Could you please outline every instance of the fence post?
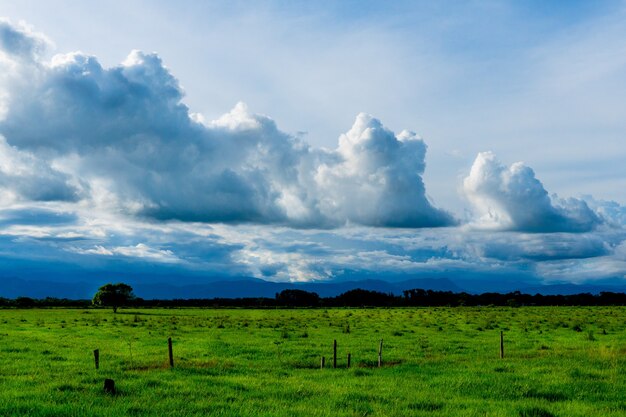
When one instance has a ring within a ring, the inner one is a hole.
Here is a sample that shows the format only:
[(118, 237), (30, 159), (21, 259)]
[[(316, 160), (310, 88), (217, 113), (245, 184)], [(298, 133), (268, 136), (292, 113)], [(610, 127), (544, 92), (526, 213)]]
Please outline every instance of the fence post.
[(116, 393), (115, 384), (114, 380), (110, 379), (105, 379), (104, 382), (104, 391), (107, 393), (112, 394), (112, 395)]
[(336, 370), (337, 364), (337, 342), (338, 341), (334, 340), (333, 347), (333, 368), (335, 368)]
[(99, 349), (95, 349), (93, 352), (94, 354), (95, 368), (96, 370), (99, 369)]
[(323, 355), (321, 358), (321, 368), (322, 370), (325, 366), (325, 358)]
[(501, 331), (500, 334), (500, 358), (503, 359), (504, 357), (504, 344), (503, 335), (503, 331)]
[(347, 368), (350, 368), (351, 364), (351, 353), (348, 353), (347, 356)]
[(382, 365), (382, 357), (383, 343), (383, 339), (380, 340), (380, 341), (378, 353), (378, 367), (381, 367)]
[(174, 368), (174, 361), (173, 354), (172, 341), (171, 337), (169, 338), (168, 339), (168, 345), (169, 359), (170, 367)]

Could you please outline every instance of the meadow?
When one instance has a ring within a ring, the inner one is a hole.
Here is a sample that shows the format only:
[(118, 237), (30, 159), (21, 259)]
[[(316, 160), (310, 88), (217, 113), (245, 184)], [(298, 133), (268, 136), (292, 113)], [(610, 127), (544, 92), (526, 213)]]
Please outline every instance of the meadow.
[[(523, 417), (576, 416), (626, 416), (626, 309), (622, 307), (444, 307), (432, 308), (362, 309), (122, 309), (116, 314), (106, 309), (0, 309), (0, 416), (468, 416), (519, 416)], [(117, 391), (114, 396), (103, 391), (104, 378), (114, 379)], [(173, 339), (174, 367), (169, 367), (167, 338)], [(377, 367), (379, 340), (383, 339), (383, 367)], [(94, 369), (94, 348), (100, 350), (100, 369)], [(504, 333), (505, 357), (500, 359), (500, 331)], [(337, 340), (337, 369), (333, 369), (333, 340)], [(320, 357), (326, 357), (326, 368), (320, 369)], [(347, 353), (351, 353), (351, 368), (347, 368)]]

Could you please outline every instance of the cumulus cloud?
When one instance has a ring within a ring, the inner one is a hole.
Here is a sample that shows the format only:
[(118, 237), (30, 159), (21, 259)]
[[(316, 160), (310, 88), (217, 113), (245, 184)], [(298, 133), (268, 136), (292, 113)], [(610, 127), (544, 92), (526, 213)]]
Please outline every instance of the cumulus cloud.
[(78, 184), (72, 184), (72, 178), (66, 174), (54, 169), (46, 162), (36, 157), (30, 153), (21, 151), (7, 144), (5, 139), (0, 135), (0, 205), (5, 206), (24, 200), (31, 201), (78, 201), (80, 193), (80, 188)]
[[(468, 281), (483, 275), (559, 279), (570, 272), (580, 280), (624, 275), (624, 208), (615, 202), (551, 197), (531, 169), (520, 162), (506, 167), (491, 153), (480, 153), (462, 187), (476, 213), (472, 227), (428, 229), (437, 226), (455, 226), (455, 219), (429, 201), (423, 179), (427, 147), (423, 140), (408, 130), (396, 134), (371, 115), (360, 113), (351, 128), (339, 138), (337, 149), (315, 149), (296, 136), (281, 131), (270, 117), (253, 113), (241, 102), (217, 120), (207, 121), (184, 105), (184, 92), (158, 55), (134, 51), (119, 65), (105, 69), (96, 57), (77, 52), (44, 58), (46, 40), (28, 28), (1, 23), (1, 65), (0, 78), (0, 158), (0, 250), (14, 269), (13, 259), (32, 261), (34, 253), (46, 262), (70, 262), (87, 267), (118, 268), (159, 268), (188, 277), (213, 275), (258, 277), (279, 281), (300, 281), (382, 276), (399, 278), (464, 276)], [(347, 224), (371, 226), (322, 231)]]
[(13, 25), (8, 20), (0, 19), (0, 52), (12, 56), (10, 57), (21, 59), (34, 60), (40, 57), (47, 50), (51, 43), (46, 36), (40, 33), (33, 31), (33, 29), (25, 23), (21, 22), (17, 25)]
[(338, 147), (333, 161), (324, 163), (318, 167), (315, 179), (321, 193), (319, 205), (323, 213), (330, 217), (340, 218), (362, 224), (381, 226), (415, 227), (451, 225), (453, 221), (450, 215), (433, 207), (427, 199), (422, 177), (425, 167), (426, 144), (412, 132), (403, 131), (397, 136), (383, 126), (381, 122), (369, 115), (363, 113), (358, 115), (352, 128), (340, 137)]
[[(27, 56), (38, 63), (34, 67), (13, 59), (12, 63), (17, 69), (8, 89), (0, 129), (11, 149), (31, 155), (59, 176), (59, 182), (80, 184), (81, 198), (88, 204), (154, 219), (213, 222), (248, 222), (282, 224), (303, 227), (331, 227), (352, 223), (375, 226), (410, 227), (432, 227), (454, 224), (453, 218), (428, 201), (422, 177), (425, 166), (426, 144), (414, 134), (406, 131), (396, 135), (371, 116), (360, 114), (351, 129), (341, 136), (337, 150), (313, 149), (296, 137), (281, 131), (270, 117), (253, 114), (242, 103), (216, 121), (206, 122), (199, 115), (193, 115), (182, 101), (184, 94), (178, 82), (156, 54), (133, 51), (121, 65), (104, 69), (96, 57), (77, 52), (57, 55), (45, 62), (39, 52), (44, 38), (30, 31), (20, 29), (5, 22), (2, 26), (6, 39), (0, 45), (8, 57)], [(43, 188), (52, 190), (46, 196), (24, 193), (26, 197), (67, 199), (79, 194), (44, 184)], [(18, 80), (26, 70), (31, 74), (27, 83)]]
[(606, 223), (616, 227), (621, 227), (626, 226), (626, 207), (614, 201), (599, 200), (595, 199), (591, 196), (585, 195), (583, 199), (591, 209), (593, 209)]
[(520, 162), (515, 163), (508, 167), (499, 162), (492, 152), (478, 153), (468, 177), (463, 180), (463, 191), (479, 219), (472, 224), (476, 227), (500, 230), (511, 230), (529, 232), (587, 232), (602, 222), (599, 218), (582, 199), (561, 199), (555, 196), (551, 198), (531, 168)]
[(37, 77), (35, 69), (39, 66), (38, 61), (48, 49), (50, 43), (44, 35), (35, 32), (23, 22), (15, 26), (8, 21), (0, 18), (0, 120), (4, 119), (8, 110), (9, 100), (12, 90), (16, 90), (21, 86), (33, 81)]

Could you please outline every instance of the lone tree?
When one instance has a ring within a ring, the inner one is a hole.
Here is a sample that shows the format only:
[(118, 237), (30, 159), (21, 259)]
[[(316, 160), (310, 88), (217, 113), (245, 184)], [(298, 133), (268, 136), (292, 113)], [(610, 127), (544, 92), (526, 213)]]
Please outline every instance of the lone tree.
[(112, 307), (114, 312), (115, 314), (118, 308), (128, 304), (136, 298), (132, 291), (132, 287), (123, 283), (112, 284), (108, 282), (108, 284), (101, 286), (98, 291), (94, 296), (92, 302), (95, 306)]

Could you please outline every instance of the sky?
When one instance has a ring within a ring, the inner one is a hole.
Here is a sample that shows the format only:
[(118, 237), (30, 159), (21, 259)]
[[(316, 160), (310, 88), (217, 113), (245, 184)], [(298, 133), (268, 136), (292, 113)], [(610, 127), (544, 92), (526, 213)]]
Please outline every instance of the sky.
[(315, 2), (19, 1), (0, 2), (0, 278), (106, 281), (131, 278), (180, 284), (246, 277), (293, 282), (346, 280), (367, 277), (396, 280), (418, 277), (444, 277), (462, 281), (540, 283), (626, 283), (626, 102), (626, 1)]

